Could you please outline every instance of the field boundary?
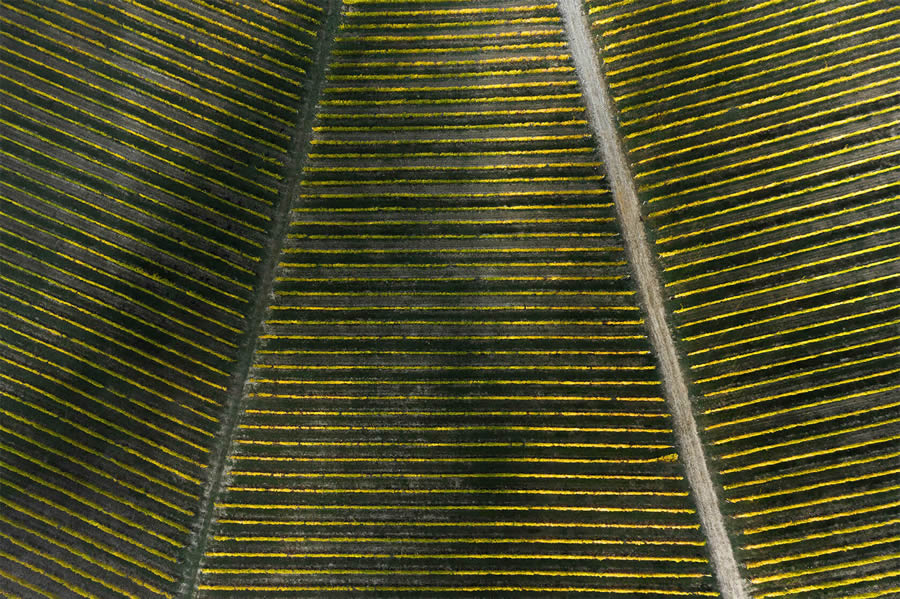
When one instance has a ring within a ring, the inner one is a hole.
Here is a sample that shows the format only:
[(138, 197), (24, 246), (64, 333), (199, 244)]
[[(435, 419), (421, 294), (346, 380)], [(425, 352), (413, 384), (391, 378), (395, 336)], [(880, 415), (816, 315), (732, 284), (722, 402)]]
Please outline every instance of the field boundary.
[(343, 5), (342, 0), (328, 0), (325, 4), (325, 20), (316, 45), (298, 113), (290, 149), (283, 167), (284, 177), (277, 202), (273, 209), (268, 241), (261, 263), (253, 303), (247, 318), (248, 325), (238, 355), (232, 383), (225, 401), (219, 432), (211, 452), (210, 472), (197, 516), (197, 528), (186, 551), (182, 578), (175, 597), (189, 599), (196, 595), (198, 579), (210, 532), (215, 519), (215, 502), (220, 494), (247, 383), (272, 292), (275, 274), (281, 255), (292, 206), (300, 190), (303, 167), (309, 152), (313, 124), (324, 85), (327, 68)]
[(647, 238), (635, 182), (614, 115), (614, 106), (581, 0), (560, 0), (558, 4), (564, 23), (572, 57), (581, 86), (586, 107), (587, 119), (596, 139), (609, 181), (628, 259), (633, 272), (651, 343), (656, 353), (667, 402), (673, 418), (673, 427), (703, 530), (721, 594), (724, 599), (750, 599), (736, 560), (733, 545), (727, 533), (716, 487), (710, 474), (707, 458), (697, 427), (684, 370), (678, 356), (665, 304), (663, 289), (654, 253)]

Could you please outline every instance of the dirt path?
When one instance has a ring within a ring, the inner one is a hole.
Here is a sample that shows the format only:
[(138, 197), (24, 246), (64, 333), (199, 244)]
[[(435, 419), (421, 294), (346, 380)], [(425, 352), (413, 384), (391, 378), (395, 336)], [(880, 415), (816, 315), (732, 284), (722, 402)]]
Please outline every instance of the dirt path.
[(705, 534), (723, 598), (728, 599), (748, 599), (725, 524), (693, 413), (684, 370), (678, 358), (664, 303), (662, 285), (641, 216), (641, 208), (630, 166), (613, 117), (613, 105), (592, 38), (581, 0), (560, 0), (559, 5), (565, 24), (571, 52), (582, 87), (589, 123), (595, 135), (609, 179), (626, 249), (645, 313), (650, 339), (656, 352), (677, 439)]

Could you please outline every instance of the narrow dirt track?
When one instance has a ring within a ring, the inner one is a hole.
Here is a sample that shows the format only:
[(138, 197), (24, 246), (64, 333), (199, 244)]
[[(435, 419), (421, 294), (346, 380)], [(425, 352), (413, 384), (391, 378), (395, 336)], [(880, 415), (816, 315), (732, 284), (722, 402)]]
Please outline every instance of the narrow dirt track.
[(692, 408), (684, 370), (679, 360), (666, 312), (660, 279), (652, 250), (648, 242), (641, 214), (641, 207), (631, 169), (613, 117), (613, 105), (591, 36), (582, 3), (578, 0), (560, 0), (559, 4), (565, 25), (571, 53), (581, 83), (589, 123), (594, 132), (609, 179), (626, 251), (645, 313), (649, 336), (657, 356), (676, 435), (703, 528), (707, 538), (712, 561), (724, 599), (745, 599), (749, 597), (739, 570), (731, 541), (727, 533), (716, 489), (710, 474), (706, 456)]

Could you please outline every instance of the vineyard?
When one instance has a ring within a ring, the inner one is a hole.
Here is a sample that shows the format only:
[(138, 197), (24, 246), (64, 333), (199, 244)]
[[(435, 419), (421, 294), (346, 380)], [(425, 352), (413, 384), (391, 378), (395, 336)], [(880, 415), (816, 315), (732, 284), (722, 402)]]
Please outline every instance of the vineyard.
[(858, 599), (900, 597), (900, 267), (900, 61), (900, 7), (889, 1), (599, 0), (7, 0), (0, 13), (0, 598), (400, 598), (675, 597)]

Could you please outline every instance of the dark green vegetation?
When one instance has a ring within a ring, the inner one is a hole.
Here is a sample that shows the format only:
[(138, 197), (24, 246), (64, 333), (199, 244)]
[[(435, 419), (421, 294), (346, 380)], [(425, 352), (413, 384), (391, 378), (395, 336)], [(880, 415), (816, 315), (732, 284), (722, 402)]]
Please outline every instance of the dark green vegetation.
[[(555, 3), (532, 0), (347, 0), (6, 0), (0, 17), (0, 597), (635, 597), (718, 596), (602, 171)], [(900, 492), (897, 264), (898, 6), (886, 1), (588, 1), (590, 13), (667, 287), (701, 426), (739, 556), (755, 597), (872, 598), (900, 595)], [(340, 27), (330, 33), (329, 11), (340, 9)]]

